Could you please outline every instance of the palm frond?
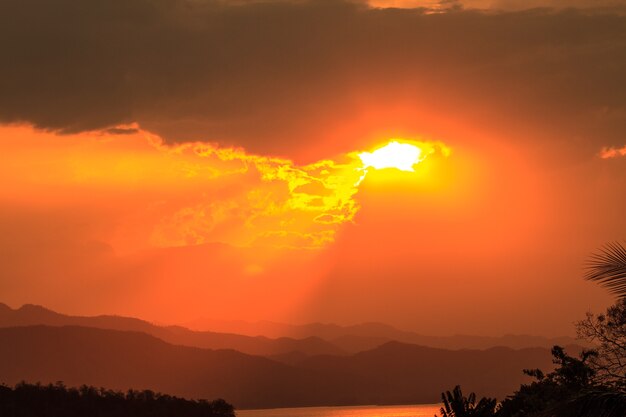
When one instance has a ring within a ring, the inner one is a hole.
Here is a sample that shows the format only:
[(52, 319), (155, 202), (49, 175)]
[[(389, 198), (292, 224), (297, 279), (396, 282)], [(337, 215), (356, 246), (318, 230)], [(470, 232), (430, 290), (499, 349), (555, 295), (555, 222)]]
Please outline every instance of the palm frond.
[(586, 271), (585, 275), (585, 279), (596, 282), (605, 287), (612, 293), (616, 294), (617, 296), (626, 298), (626, 247), (622, 244), (618, 242), (612, 242), (607, 244), (589, 258), (585, 266)]

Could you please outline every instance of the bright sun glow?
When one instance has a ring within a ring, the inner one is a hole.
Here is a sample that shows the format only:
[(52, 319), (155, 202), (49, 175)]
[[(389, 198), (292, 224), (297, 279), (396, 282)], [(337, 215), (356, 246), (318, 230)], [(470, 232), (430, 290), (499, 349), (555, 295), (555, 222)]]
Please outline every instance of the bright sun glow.
[(418, 146), (406, 143), (401, 143), (396, 141), (392, 141), (383, 147), (379, 148), (372, 152), (363, 152), (358, 155), (362, 162), (365, 168), (372, 167), (376, 169), (393, 168), (403, 171), (414, 172), (413, 166), (421, 161), (422, 151)]

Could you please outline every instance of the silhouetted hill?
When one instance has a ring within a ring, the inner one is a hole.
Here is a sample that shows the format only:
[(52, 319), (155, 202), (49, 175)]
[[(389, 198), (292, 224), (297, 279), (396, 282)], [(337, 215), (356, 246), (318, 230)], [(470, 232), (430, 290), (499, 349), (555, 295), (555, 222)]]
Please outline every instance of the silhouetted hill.
[(322, 355), (300, 359), (292, 366), (230, 350), (212, 350), (172, 345), (147, 334), (70, 326), (66, 327), (31, 326), (0, 329), (0, 375), (4, 383), (13, 384), (21, 380), (49, 382), (64, 381), (68, 386), (85, 384), (123, 390), (130, 388), (147, 389), (193, 398), (223, 398), (241, 408), (286, 407), (290, 406), (425, 403), (438, 401), (440, 392), (459, 383), (478, 394), (502, 397), (517, 388), (526, 378), (521, 372), (523, 368), (551, 368), (550, 351), (540, 348), (517, 350), (497, 348), (484, 351), (468, 350), (450, 351), (392, 342), (375, 349), (350, 356)]
[(443, 336), (432, 336), (422, 335), (412, 332), (400, 330), (392, 326), (381, 323), (365, 323), (347, 326), (342, 326), (334, 324), (314, 323), (299, 325), (294, 325), (265, 321), (260, 321), (255, 323), (242, 321), (222, 321), (205, 319), (186, 323), (190, 327), (196, 329), (208, 329), (248, 335), (263, 335), (269, 337), (286, 337), (301, 338), (315, 336), (319, 337), (332, 343), (345, 351), (355, 353), (360, 351), (372, 349), (390, 341), (396, 341), (446, 349), (485, 349), (493, 347), (504, 346), (516, 349), (532, 347), (543, 347), (550, 348), (555, 345), (566, 345), (583, 343), (570, 337), (561, 337), (551, 338), (527, 335), (506, 335), (498, 337), (463, 335)]
[[(148, 389), (191, 398), (223, 398), (239, 407), (266, 407), (308, 405), (321, 401), (334, 402), (333, 389), (326, 384), (328, 376), (316, 371), (312, 372), (291, 367), (260, 357), (248, 355), (232, 350), (214, 350), (172, 345), (147, 334), (71, 326), (63, 327), (29, 326), (0, 329), (0, 370), (1, 382), (14, 384), (22, 380), (47, 383), (61, 381), (70, 387), (85, 384), (119, 390), (136, 389)], [(343, 381), (352, 384), (358, 381)]]
[(328, 340), (334, 345), (347, 352), (358, 352), (372, 349), (390, 341), (397, 341), (412, 344), (452, 350), (465, 349), (488, 349), (496, 347), (507, 347), (515, 349), (520, 349), (537, 347), (550, 348), (555, 345), (580, 345), (587, 346), (586, 342), (567, 337), (548, 338), (539, 336), (523, 335), (506, 335), (498, 337), (475, 336), (469, 335), (456, 335), (443, 337), (431, 336), (425, 336), (409, 332), (398, 331), (393, 337), (355, 335), (349, 334)]
[(264, 356), (282, 355), (297, 352), (307, 355), (330, 354), (342, 354), (346, 352), (321, 338), (312, 336), (300, 339), (282, 337), (274, 340), (264, 336), (252, 337), (243, 335), (209, 332), (197, 332), (178, 326), (157, 326), (139, 319), (119, 316), (97, 316), (93, 317), (71, 316), (57, 313), (43, 307), (28, 304), (14, 310), (4, 304), (0, 304), (0, 327), (7, 327), (37, 325), (65, 326), (72, 325), (115, 330), (143, 332), (154, 336), (173, 344), (215, 349), (233, 349), (245, 353)]
[[(509, 394), (528, 378), (522, 374), (522, 369), (539, 367), (552, 368), (551, 358), (546, 348), (529, 348), (518, 350), (502, 347), (491, 348), (486, 350), (446, 350), (396, 342), (389, 342), (377, 348), (347, 357), (318, 356), (304, 359), (297, 364), (302, 368), (339, 372), (357, 376), (365, 380), (385, 381), (382, 390), (372, 393), (372, 397), (368, 399), (371, 403), (394, 403), (410, 397), (418, 392), (432, 391), (442, 392), (449, 388), (451, 381), (487, 396), (502, 398)], [(432, 398), (431, 402), (436, 402), (440, 398)]]
[[(365, 336), (360, 336), (347, 334), (342, 336), (332, 339), (333, 344), (348, 352), (356, 353), (373, 349), (394, 340), (387, 337)], [(425, 346), (429, 346), (427, 343)]]

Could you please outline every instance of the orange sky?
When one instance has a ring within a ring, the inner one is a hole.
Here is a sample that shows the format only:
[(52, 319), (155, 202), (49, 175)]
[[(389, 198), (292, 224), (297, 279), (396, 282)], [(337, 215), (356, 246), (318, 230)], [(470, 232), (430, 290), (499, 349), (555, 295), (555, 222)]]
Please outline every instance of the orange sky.
[[(73, 314), (124, 314), (172, 324), (200, 318), (350, 323), (381, 321), (426, 334), (572, 334), (572, 322), (605, 307), (612, 299), (600, 288), (582, 280), (585, 257), (606, 242), (623, 239), (626, 228), (626, 93), (622, 79), (626, 65), (626, 25), (619, 1), (600, 11), (559, 9), (568, 2), (556, 2), (557, 9), (518, 12), (519, 6), (499, 7), (500, 2), (455, 2), (419, 3), (432, 9), (385, 9), (389, 2), (378, 2), (376, 10), (349, 2), (288, 2), (180, 6), (184, 0), (146, 10), (141, 2), (129, 1), (129, 8), (102, 22), (100, 12), (84, 7), (83, 20), (62, 30), (42, 24), (32, 36), (0, 18), (0, 39), (19, 39), (20, 45), (7, 50), (14, 67), (1, 69), (0, 98), (0, 301), (14, 306), (31, 302)], [(411, 171), (364, 169), (358, 152), (370, 152), (392, 140), (415, 143), (431, 153)], [(14, 18), (46, 21), (46, 3), (30, 12), (15, 2)], [(68, 47), (63, 51), (45, 43), (52, 35)], [(480, 13), (468, 7), (494, 8)]]
[[(65, 311), (87, 314), (114, 312), (141, 316), (163, 322), (182, 322), (199, 317), (296, 322), (318, 320), (345, 323), (379, 320), (433, 334), (523, 332), (549, 334), (568, 332), (569, 319), (606, 303), (609, 298), (598, 288), (581, 280), (581, 264), (588, 253), (614, 236), (612, 228), (619, 220), (607, 208), (616, 203), (609, 190), (624, 184), (606, 174), (618, 161), (606, 161), (593, 154), (578, 167), (556, 170), (533, 149), (513, 149), (486, 138), (452, 137), (443, 140), (453, 150), (447, 158), (439, 151), (415, 166), (415, 172), (370, 169), (358, 185), (362, 172), (356, 155), (333, 155), (309, 166), (201, 144), (167, 146), (147, 132), (119, 136), (94, 133), (65, 136), (36, 131), (26, 126), (4, 127), (0, 131), (0, 145), (5, 150), (0, 166), (4, 186), (1, 190), (4, 267), (6, 274), (1, 286), (5, 301), (14, 304), (37, 302)], [(354, 138), (354, 151), (371, 150)], [(598, 220), (599, 211), (608, 215)]]

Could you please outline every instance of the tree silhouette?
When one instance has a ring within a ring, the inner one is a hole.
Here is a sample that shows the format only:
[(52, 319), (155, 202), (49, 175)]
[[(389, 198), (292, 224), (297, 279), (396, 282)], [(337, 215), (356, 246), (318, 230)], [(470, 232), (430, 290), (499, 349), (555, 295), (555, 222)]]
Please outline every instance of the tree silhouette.
[(608, 390), (598, 389), (584, 392), (577, 396), (572, 400), (563, 403), (550, 410), (549, 417), (624, 417), (626, 408), (626, 396), (622, 393)]
[(476, 405), (476, 397), (475, 393), (470, 393), (468, 397), (463, 396), (461, 388), (457, 385), (452, 392), (448, 391), (442, 394), (443, 406), (440, 410), (442, 417), (489, 417), (494, 416), (497, 408), (497, 403), (496, 399), (487, 398), (483, 397)]
[(0, 416), (5, 417), (235, 417), (234, 407), (221, 399), (212, 401), (200, 400), (189, 400), (159, 393), (148, 390), (142, 391), (130, 390), (126, 393), (88, 386), (84, 385), (78, 388), (68, 388), (61, 382), (47, 385), (23, 383), (11, 387), (0, 384)]
[(593, 379), (595, 372), (589, 365), (589, 359), (595, 355), (590, 351), (583, 351), (578, 358), (567, 355), (564, 349), (559, 346), (554, 346), (552, 350), (553, 362), (556, 366), (554, 370), (546, 374), (539, 369), (523, 370), (524, 373), (536, 379), (529, 384), (522, 384), (517, 392), (503, 400), (497, 417), (564, 417), (568, 415), (555, 410), (576, 399), (583, 393), (596, 389)]
[(608, 308), (606, 314), (595, 315), (587, 312), (587, 319), (580, 321), (576, 324), (578, 336), (595, 344), (597, 355), (591, 360), (591, 364), (596, 372), (596, 379), (602, 384), (626, 392), (626, 298), (622, 298), (614, 305)]
[(587, 263), (586, 270), (585, 279), (597, 282), (601, 285), (607, 287), (610, 292), (615, 294), (621, 298), (626, 298), (626, 247), (618, 242), (613, 242), (607, 244), (596, 253), (592, 255)]
[(522, 371), (536, 380), (528, 384), (522, 384), (518, 390), (496, 406), (496, 400), (482, 398), (477, 405), (474, 393), (465, 398), (462, 394), (460, 387), (442, 394), (443, 404), (441, 411), (442, 417), (490, 416), (507, 417), (626, 417), (626, 246), (615, 241), (606, 245), (590, 257), (586, 267), (585, 279), (599, 283), (620, 299), (602, 315), (587, 314), (587, 319), (577, 323), (578, 335), (596, 344), (598, 348), (591, 350), (583, 350), (578, 358), (567, 355), (562, 347), (554, 346), (552, 352), (555, 369), (547, 374), (538, 369)]
[(594, 315), (588, 312), (586, 319), (577, 323), (577, 331), (579, 336), (597, 344), (597, 355), (592, 363), (602, 384), (621, 391), (624, 396), (626, 392), (626, 247), (618, 242), (606, 244), (598, 253), (592, 255), (587, 265), (586, 279), (594, 281), (606, 287), (620, 298), (613, 306), (609, 307), (606, 314)]

